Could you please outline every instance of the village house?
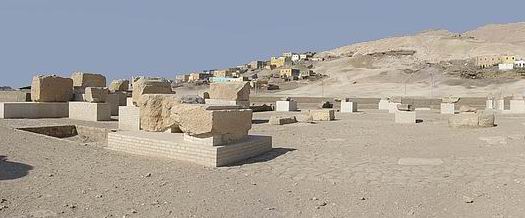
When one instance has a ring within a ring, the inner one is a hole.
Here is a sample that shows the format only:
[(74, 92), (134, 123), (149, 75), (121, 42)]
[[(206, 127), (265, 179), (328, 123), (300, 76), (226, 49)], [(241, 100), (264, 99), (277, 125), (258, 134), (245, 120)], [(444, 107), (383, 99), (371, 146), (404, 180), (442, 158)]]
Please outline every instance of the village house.
[(190, 75), (188, 74), (184, 74), (182, 75), (176, 75), (176, 82), (179, 83), (184, 83), (189, 81), (189, 79)]
[(514, 66), (515, 64), (515, 68), (525, 68), (525, 61), (523, 60), (516, 60)]
[(260, 61), (257, 60), (250, 62), (248, 65), (250, 69), (262, 69), (266, 66), (266, 62), (264, 61)]
[[(514, 65), (515, 60), (516, 60), (515, 56), (510, 56), (506, 55), (502, 56), (498, 55), (487, 55), (489, 56), (484, 56), (476, 57), (475, 60), (475, 65), (479, 67), (480, 68), (487, 68), (495, 66), (497, 66), (501, 69), (501, 68), (505, 69), (509, 68), (509, 64)], [(497, 65), (502, 64), (503, 64), (501, 67)]]
[(282, 52), (282, 57), (285, 57), (290, 58), (295, 54), (292, 52), (284, 52), (283, 54)]
[(270, 64), (271, 66), (272, 64), (274, 68), (278, 68), (282, 67), (286, 65), (291, 65), (291, 57), (286, 57), (282, 56), (284, 57), (271, 57)]
[(197, 73), (192, 73), (189, 75), (188, 82), (207, 81), (208, 81), (211, 76), (212, 76), (211, 74), (196, 72)]
[(280, 76), (281, 78), (290, 79), (295, 79), (299, 77), (300, 75), (300, 71), (299, 69), (289, 68), (285, 68), (280, 70)]

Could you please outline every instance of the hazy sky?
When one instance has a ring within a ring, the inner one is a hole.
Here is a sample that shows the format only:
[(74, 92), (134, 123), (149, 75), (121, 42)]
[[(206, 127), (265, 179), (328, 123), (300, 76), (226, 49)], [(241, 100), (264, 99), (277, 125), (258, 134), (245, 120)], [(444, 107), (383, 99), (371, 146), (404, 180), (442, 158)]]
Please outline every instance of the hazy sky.
[(172, 77), (179, 73), (239, 65), (254, 59), (265, 59), (285, 51), (321, 51), (356, 42), (382, 38), (387, 36), (408, 34), (432, 28), (443, 28), (459, 32), (490, 23), (503, 23), (525, 21), (525, 2), (521, 0), (508, 0), (503, 7), (499, 1), (463, 0), (406, 0), (344, 1), (266, 0), (262, 1), (246, 0), (195, 0), (187, 1), (165, 0), (0, 0), (0, 85), (22, 86), (30, 83), (32, 75), (39, 73), (52, 73), (67, 76), (75, 70), (103, 73), (110, 79), (127, 78), (133, 75), (146, 75)]

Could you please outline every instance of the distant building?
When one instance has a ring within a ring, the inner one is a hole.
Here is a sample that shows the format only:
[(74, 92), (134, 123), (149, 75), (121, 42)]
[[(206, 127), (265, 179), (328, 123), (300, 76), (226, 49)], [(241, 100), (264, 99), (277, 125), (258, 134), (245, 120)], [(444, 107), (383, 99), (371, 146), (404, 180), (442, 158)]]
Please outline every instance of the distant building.
[(230, 77), (231, 79), (232, 75), (232, 71), (229, 70), (229, 69), (226, 69), (222, 70), (217, 70), (213, 73), (214, 77)]
[(270, 61), (270, 65), (272, 65), (276, 68), (278, 68), (282, 67), (286, 65), (291, 65), (291, 57), (286, 57), (282, 56), (284, 57), (271, 57)]
[[(484, 56), (476, 57), (475, 60), (475, 64), (480, 68), (487, 68), (495, 66), (497, 66), (500, 64), (513, 64), (516, 60), (515, 56), (510, 56), (504, 55), (506, 56), (495, 55), (491, 55), (489, 56)], [(504, 68), (508, 66), (503, 66)]]
[(295, 54), (291, 52), (284, 52), (283, 54), (282, 52), (282, 57), (285, 57), (290, 58)]
[(299, 69), (289, 68), (285, 68), (280, 70), (280, 77), (283, 78), (294, 78), (294, 79), (299, 77), (300, 75), (300, 71)]
[(190, 74), (189, 76), (189, 74), (185, 74), (183, 75), (176, 75), (176, 82), (180, 83), (184, 83), (189, 81)]
[(298, 76), (302, 79), (306, 79), (310, 77), (315, 75), (313, 71), (311, 70), (305, 70), (307, 71), (302, 71), (300, 72), (300, 76)]
[(502, 64), (498, 64), (498, 69), (501, 70), (510, 70), (514, 69), (514, 64), (511, 64), (506, 63)]
[(203, 73), (192, 73), (189, 75), (188, 82), (206, 81), (208, 81), (211, 76), (212, 76), (211, 74)]
[(299, 62), (297, 61), (301, 60), (300, 55), (298, 54), (293, 54), (291, 58), (291, 61), (294, 62)]
[(251, 81), (247, 78), (249, 77), (241, 77), (237, 78), (225, 77), (212, 77), (208, 80), (212, 83), (219, 83), (234, 82)]
[(514, 66), (515, 64), (515, 68), (525, 68), (525, 61), (523, 60), (517, 60), (519, 61), (515, 61)]
[(250, 69), (262, 69), (266, 66), (266, 62), (264, 61), (260, 61), (254, 60), (256, 61), (253, 61), (248, 64)]
[(501, 60), (503, 64), (514, 64), (516, 60), (516, 57), (514, 56), (501, 56)]

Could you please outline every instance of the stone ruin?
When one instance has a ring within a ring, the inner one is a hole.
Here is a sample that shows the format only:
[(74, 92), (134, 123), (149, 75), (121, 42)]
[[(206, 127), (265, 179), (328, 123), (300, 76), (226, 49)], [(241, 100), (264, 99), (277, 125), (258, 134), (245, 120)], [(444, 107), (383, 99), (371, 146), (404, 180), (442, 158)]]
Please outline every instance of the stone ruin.
[(105, 103), (108, 96), (109, 91), (107, 88), (103, 87), (88, 87), (86, 88), (85, 89), (85, 96), (84, 98), (86, 102), (95, 103)]
[(73, 87), (83, 92), (85, 88), (90, 87), (106, 87), (106, 78), (104, 75), (91, 73), (78, 72), (74, 72), (71, 76), (71, 78), (73, 81)]
[(241, 106), (247, 108), (250, 106), (250, 98), (249, 100), (250, 92), (250, 86), (249, 82), (229, 82), (227, 83), (214, 83), (210, 84), (210, 88), (208, 92), (209, 96), (209, 99), (206, 99), (206, 104), (215, 105), (226, 105), (235, 106), (233, 105)]
[(321, 103), (320, 108), (324, 109), (328, 109), (333, 108), (333, 104), (329, 101), (325, 101)]
[(457, 128), (478, 128), (495, 127), (495, 110), (478, 110), (473, 107), (463, 105), (460, 108), (460, 113), (454, 115), (449, 118), (448, 123), (450, 127)]
[(134, 104), (138, 103), (142, 95), (149, 94), (174, 94), (176, 93), (172, 90), (171, 83), (168, 81), (163, 79), (159, 79), (143, 78), (141, 77), (133, 83), (133, 87), (132, 98)]
[(443, 114), (455, 114), (455, 105), (460, 99), (459, 97), (455, 97), (449, 96), (447, 97), (443, 97), (441, 100), (440, 109), (440, 113)]
[(444, 97), (441, 99), (442, 103), (451, 103), (453, 104), (459, 102), (460, 98), (458, 97), (446, 96), (448, 97)]
[(128, 91), (129, 89), (129, 80), (113, 80), (110, 85), (109, 89), (113, 92), (122, 91)]
[(31, 97), (32, 101), (37, 102), (67, 102), (71, 100), (73, 96), (73, 80), (69, 78), (64, 78), (54, 75), (49, 75), (45, 76), (40, 75), (33, 77), (31, 87)]

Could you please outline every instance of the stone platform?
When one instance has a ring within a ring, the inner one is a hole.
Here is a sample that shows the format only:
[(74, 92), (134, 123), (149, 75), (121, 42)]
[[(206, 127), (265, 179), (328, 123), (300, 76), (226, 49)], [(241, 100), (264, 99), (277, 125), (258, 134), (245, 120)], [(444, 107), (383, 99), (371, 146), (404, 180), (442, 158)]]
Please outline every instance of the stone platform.
[(276, 101), (276, 104), (275, 111), (296, 111), (298, 110), (297, 106), (297, 102), (295, 101)]
[(101, 103), (79, 102), (69, 102), (69, 118), (71, 119), (89, 121), (106, 121), (111, 120), (111, 105), (107, 103)]
[(69, 114), (69, 107), (68, 103), (64, 102), (2, 102), (0, 105), (0, 118), (7, 119), (21, 119), (25, 118), (29, 119), (50, 118), (67, 118)]
[(192, 143), (184, 140), (184, 134), (180, 133), (162, 133), (138, 131), (121, 131), (108, 134), (108, 149), (118, 151), (141, 155), (166, 158), (170, 158), (183, 161), (187, 161), (207, 166), (214, 167), (223, 166), (234, 163), (256, 156), (266, 153), (272, 149), (272, 138), (269, 136), (261, 136), (249, 135), (244, 141), (222, 146), (212, 146)]

